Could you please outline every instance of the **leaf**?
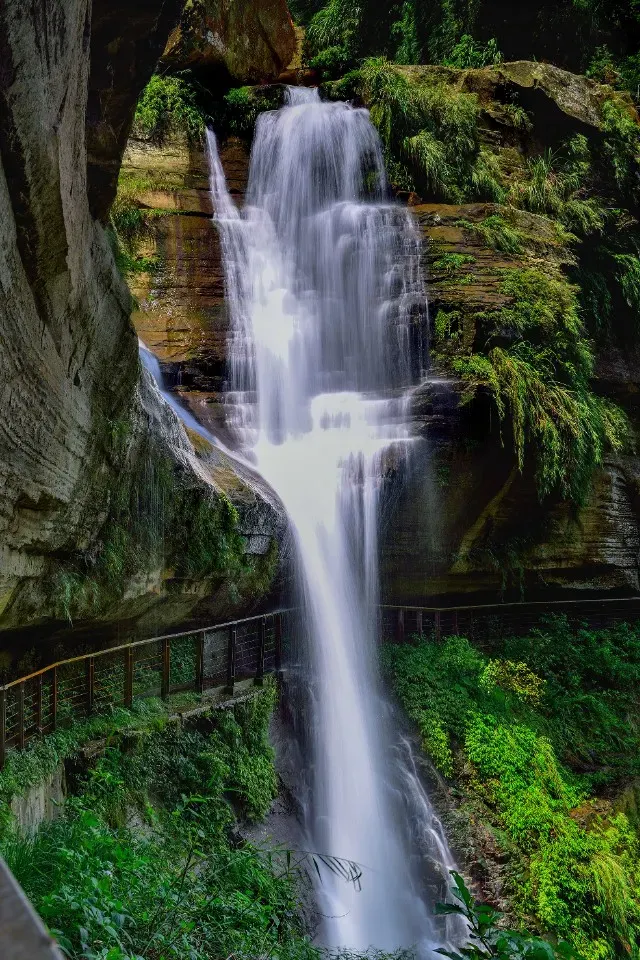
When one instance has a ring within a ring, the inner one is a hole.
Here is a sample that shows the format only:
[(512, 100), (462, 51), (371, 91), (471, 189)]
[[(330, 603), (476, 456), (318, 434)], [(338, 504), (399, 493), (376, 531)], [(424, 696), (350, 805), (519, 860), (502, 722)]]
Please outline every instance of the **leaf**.
[(470, 909), (473, 905), (473, 897), (468, 889), (462, 876), (456, 871), (451, 870), (451, 874), (454, 879), (456, 889), (454, 892), (457, 897)]
[(446, 903), (436, 903), (434, 910), (435, 915), (450, 915), (454, 914), (466, 916), (467, 912), (459, 905)]

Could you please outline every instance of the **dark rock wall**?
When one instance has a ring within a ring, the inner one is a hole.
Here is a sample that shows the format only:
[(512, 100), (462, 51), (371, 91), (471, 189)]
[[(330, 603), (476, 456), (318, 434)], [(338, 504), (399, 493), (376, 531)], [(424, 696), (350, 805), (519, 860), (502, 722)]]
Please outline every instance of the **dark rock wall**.
[[(100, 565), (102, 527), (113, 513), (115, 492), (135, 465), (136, 450), (149, 450), (144, 434), (155, 431), (152, 456), (174, 463), (179, 482), (199, 490), (207, 503), (226, 486), (240, 506), (239, 524), (259, 553), (265, 553), (279, 522), (270, 505), (256, 511), (256, 497), (225, 463), (209, 470), (196, 464), (185, 431), (154, 390), (140, 393), (137, 339), (129, 318), (133, 301), (117, 270), (104, 221), (111, 201), (138, 94), (148, 80), (180, 11), (178, 0), (138, 0), (127, 5), (109, 0), (47, 0), (46, 4), (7, 0), (0, 6), (0, 628), (47, 622), (59, 614), (50, 586), (62, 577), (75, 588), (78, 616), (90, 616), (91, 568)], [(161, 606), (155, 625), (161, 627), (193, 611), (209, 588), (207, 582), (178, 584), (183, 604), (168, 604), (161, 591), (168, 571), (149, 574), (149, 559), (142, 556), (137, 577), (130, 568), (118, 589), (124, 603), (96, 604), (95, 616), (109, 619), (142, 607)], [(235, 605), (257, 600), (269, 585), (270, 559), (263, 571), (254, 570), (255, 598), (235, 592)]]
[(105, 506), (107, 468), (104, 448), (105, 422), (121, 415), (131, 397), (137, 374), (136, 340), (129, 322), (130, 297), (117, 274), (103, 227), (92, 219), (88, 204), (85, 139), (85, 120), (88, 88), (91, 12), (88, 0), (53, 0), (45, 6), (9, 0), (0, 7), (0, 157), (0, 410), (0, 611), (9, 604), (20, 580), (42, 574), (49, 557), (90, 542)]

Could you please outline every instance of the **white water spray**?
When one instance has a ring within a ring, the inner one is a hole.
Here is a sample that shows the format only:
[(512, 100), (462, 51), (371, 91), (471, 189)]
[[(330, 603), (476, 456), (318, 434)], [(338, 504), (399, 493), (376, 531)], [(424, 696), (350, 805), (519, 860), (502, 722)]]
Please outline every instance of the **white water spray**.
[[(288, 106), (259, 117), (253, 146), (246, 206), (241, 214), (229, 196), (213, 133), (208, 136), (212, 198), (222, 241), (231, 327), (229, 350), (231, 389), (228, 395), (228, 421), (241, 448), (279, 495), (291, 520), (309, 631), (309, 659), (313, 724), (308, 831), (315, 851), (354, 860), (363, 866), (362, 892), (326, 877), (320, 892), (327, 945), (391, 950), (415, 944), (427, 956), (438, 939), (410, 862), (416, 851), (399, 780), (386, 707), (378, 686), (375, 644), (378, 595), (377, 540), (379, 497), (386, 478), (406, 456), (411, 442), (407, 421), (406, 391), (421, 373), (426, 322), (426, 293), (421, 274), (419, 237), (408, 211), (386, 200), (386, 181), (379, 140), (366, 111), (340, 103), (322, 103), (316, 91), (290, 88)], [(433, 856), (444, 870), (446, 857), (438, 849)]]

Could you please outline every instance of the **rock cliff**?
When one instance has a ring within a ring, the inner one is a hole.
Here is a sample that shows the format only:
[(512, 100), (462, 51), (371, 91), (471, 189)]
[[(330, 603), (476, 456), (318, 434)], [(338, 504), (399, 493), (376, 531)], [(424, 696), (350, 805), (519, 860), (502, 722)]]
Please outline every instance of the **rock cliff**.
[[(0, 625), (3, 629), (74, 617), (79, 620), (138, 618), (141, 610), (160, 608), (154, 627), (190, 616), (204, 596), (218, 597), (217, 610), (231, 609), (258, 598), (268, 588), (274, 569), (273, 535), (279, 523), (273, 509), (233, 476), (232, 466), (204, 450), (197, 461), (185, 431), (149, 381), (140, 378), (137, 338), (130, 322), (131, 297), (116, 268), (109, 235), (104, 226), (137, 99), (182, 12), (178, 0), (141, 0), (128, 4), (98, 0), (53, 0), (35, 5), (9, 0), (0, 7), (0, 500)], [(138, 506), (154, 490), (171, 499), (173, 509), (159, 535), (163, 510)], [(189, 556), (188, 548), (207, 535), (217, 556)], [(173, 549), (177, 529), (190, 531), (181, 557)], [(200, 519), (202, 527), (181, 523), (180, 510)], [(173, 583), (174, 604), (165, 587)]]
[[(639, 461), (632, 452), (608, 455), (595, 473), (583, 504), (577, 506), (558, 496), (541, 501), (529, 462), (521, 472), (515, 462), (509, 424), (500, 422), (486, 395), (464, 404), (465, 385), (439, 366), (438, 345), (434, 343), (434, 367), (414, 399), (415, 428), (424, 438), (408, 474), (389, 500), (382, 537), (381, 568), (384, 594), (391, 602), (486, 602), (501, 598), (637, 593), (640, 544)], [(173, 145), (172, 187), (139, 193), (139, 202), (174, 213), (157, 219), (143, 252), (160, 257), (157, 273), (139, 276), (133, 286), (141, 308), (134, 316), (138, 330), (159, 356), (167, 379), (198, 416), (216, 430), (223, 429), (218, 394), (225, 376), (226, 316), (218, 240), (209, 218), (206, 168), (199, 152)], [(484, 314), (509, 304), (500, 282), (505, 270), (537, 269), (546, 276), (563, 278), (577, 269), (579, 245), (550, 218), (497, 203), (422, 203), (414, 196), (409, 199), (423, 235), (433, 335), (441, 317), (457, 315), (459, 343), (471, 350), (481, 331)], [(495, 147), (512, 170), (524, 166), (529, 155), (577, 131), (596, 140), (607, 88), (547, 65), (514, 62), (483, 70), (459, 71), (433, 67), (404, 68), (408, 74), (428, 77), (478, 97), (482, 141)], [(637, 422), (637, 368), (630, 353), (606, 337), (597, 347), (596, 389), (621, 401), (634, 429)], [(231, 189), (241, 198), (246, 183), (247, 144), (231, 136), (221, 150)], [(153, 148), (131, 143), (125, 159), (125, 175), (146, 184), (161, 162)], [(524, 98), (530, 123), (526, 131), (513, 127), (509, 105), (516, 94)], [(486, 224), (506, 223), (518, 242), (509, 250), (492, 236)]]

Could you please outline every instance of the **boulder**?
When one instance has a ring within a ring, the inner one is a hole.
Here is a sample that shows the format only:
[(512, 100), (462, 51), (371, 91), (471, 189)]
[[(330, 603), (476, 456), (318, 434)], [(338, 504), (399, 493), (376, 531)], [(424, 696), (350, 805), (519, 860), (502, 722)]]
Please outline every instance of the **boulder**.
[(170, 34), (162, 59), (163, 67), (172, 71), (189, 68), (228, 78), (241, 83), (255, 83), (275, 79), (294, 57), (298, 42), (285, 0), (253, 0), (246, 2), (239, 0), (187, 0), (179, 25)]

